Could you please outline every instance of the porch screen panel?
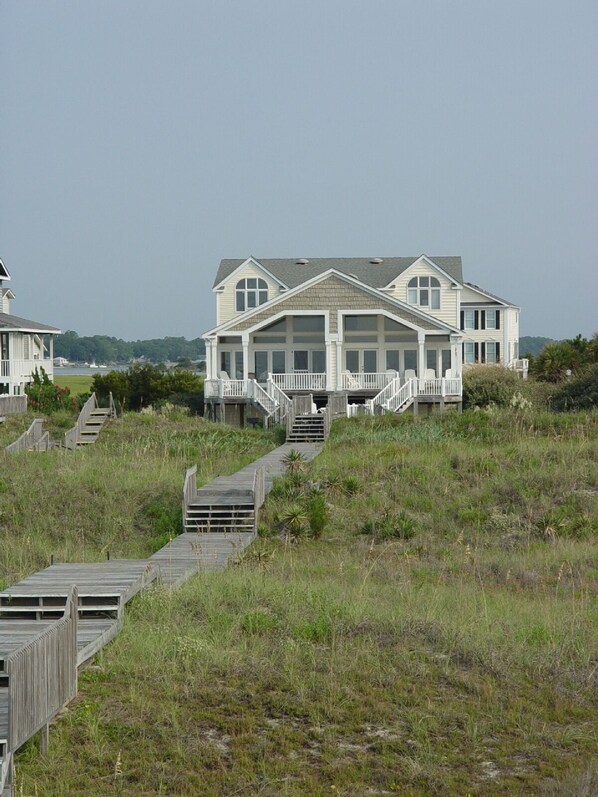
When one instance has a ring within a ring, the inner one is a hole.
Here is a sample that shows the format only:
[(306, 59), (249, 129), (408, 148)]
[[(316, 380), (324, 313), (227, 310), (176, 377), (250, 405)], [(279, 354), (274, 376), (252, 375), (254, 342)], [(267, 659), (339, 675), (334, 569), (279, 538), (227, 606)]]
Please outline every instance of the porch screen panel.
[(441, 353), (442, 359), (442, 376), (445, 376), (447, 370), (451, 369), (451, 349), (447, 350), (443, 349)]
[(404, 355), (404, 366), (405, 370), (414, 370), (417, 374), (417, 365), (418, 355), (417, 350), (405, 350)]
[(231, 375), (231, 356), (230, 352), (221, 352), (220, 357), (220, 370), (224, 372), (229, 376)]
[(272, 373), (286, 373), (286, 355), (285, 351), (272, 351)]
[(437, 352), (434, 348), (433, 350), (426, 350), (426, 369), (432, 369), (436, 372), (437, 362)]
[(293, 353), (293, 366), (295, 371), (308, 371), (308, 350), (295, 350)]
[(392, 369), (398, 372), (400, 371), (400, 356), (398, 350), (387, 350), (386, 355), (386, 369)]
[(256, 379), (260, 382), (264, 382), (267, 380), (268, 368), (268, 351), (256, 351), (254, 357)]
[(320, 374), (326, 372), (326, 358), (325, 351), (317, 350), (312, 351), (312, 372)]
[(365, 350), (363, 353), (363, 373), (377, 373), (377, 351), (373, 350)]
[(234, 353), (235, 371), (235, 379), (243, 379), (243, 351), (237, 351)]
[(351, 372), (355, 373), (359, 372), (359, 352), (355, 350), (349, 350), (345, 352), (345, 361), (346, 369)]

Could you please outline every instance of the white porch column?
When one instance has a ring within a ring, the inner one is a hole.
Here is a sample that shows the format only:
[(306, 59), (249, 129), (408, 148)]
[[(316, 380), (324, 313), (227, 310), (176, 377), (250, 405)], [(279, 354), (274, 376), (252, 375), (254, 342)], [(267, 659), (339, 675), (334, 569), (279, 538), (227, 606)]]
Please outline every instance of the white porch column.
[(218, 367), (217, 344), (217, 338), (209, 340), (210, 356), (210, 367), (209, 378), (214, 379), (218, 378)]
[(249, 368), (249, 338), (248, 334), (244, 334), (242, 337), (243, 363), (243, 380), (246, 381), (248, 380)]
[(326, 352), (326, 390), (329, 391), (333, 390), (332, 384), (333, 380), (332, 367), (332, 340), (325, 340)]
[(342, 384), (341, 380), (341, 376), (343, 368), (342, 357), (342, 340), (336, 340), (336, 383), (333, 387), (334, 390), (340, 390)]
[(425, 333), (422, 331), (418, 331), (418, 378), (423, 378), (425, 373)]
[(451, 369), (453, 376), (461, 376), (462, 370), (462, 345), (460, 339), (451, 336)]
[(211, 372), (211, 346), (209, 341), (205, 341), (205, 366), (206, 378), (209, 379)]

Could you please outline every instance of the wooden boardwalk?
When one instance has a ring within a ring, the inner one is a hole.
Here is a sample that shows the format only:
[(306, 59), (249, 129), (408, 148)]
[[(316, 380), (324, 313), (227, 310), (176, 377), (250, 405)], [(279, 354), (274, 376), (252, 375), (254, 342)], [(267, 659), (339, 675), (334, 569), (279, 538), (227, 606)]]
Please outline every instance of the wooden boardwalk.
[[(0, 797), (12, 797), (11, 776), (13, 754), (24, 741), (47, 724), (76, 692), (76, 671), (117, 634), (121, 627), (125, 603), (156, 579), (169, 586), (179, 585), (197, 573), (223, 569), (231, 559), (239, 555), (256, 538), (254, 531), (185, 532), (176, 537), (147, 560), (117, 560), (86, 564), (54, 564), (0, 593)], [(308, 461), (321, 452), (321, 443), (295, 443), (283, 445), (230, 476), (219, 477), (209, 484), (197, 489), (197, 502), (225, 505), (233, 500), (242, 503), (245, 495), (256, 513), (271, 488), (273, 478), (284, 473), (286, 457), (291, 449), (299, 450)], [(258, 470), (263, 474), (263, 486), (258, 499), (255, 493), (256, 474)], [(39, 691), (42, 680), (44, 688), (61, 696), (49, 700)], [(72, 662), (64, 641), (72, 638)], [(55, 681), (63, 679), (62, 688), (54, 689)], [(36, 701), (27, 700), (27, 693), (35, 694)], [(39, 683), (29, 682), (36, 671)]]

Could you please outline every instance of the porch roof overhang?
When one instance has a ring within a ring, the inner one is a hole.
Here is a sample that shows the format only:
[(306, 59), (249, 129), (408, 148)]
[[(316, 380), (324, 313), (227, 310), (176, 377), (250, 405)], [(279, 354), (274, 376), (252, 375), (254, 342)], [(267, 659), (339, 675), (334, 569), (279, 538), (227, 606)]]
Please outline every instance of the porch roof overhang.
[[(293, 289), (204, 333), (202, 338), (211, 339), (221, 334), (234, 335), (246, 335), (272, 323), (282, 316), (305, 313), (336, 315), (337, 312), (343, 314), (383, 314), (414, 330), (430, 335), (462, 335), (460, 330), (433, 317), (416, 308), (367, 285), (352, 276), (330, 269)], [(321, 303), (320, 307), (314, 306), (313, 300), (308, 303), (308, 308), (301, 308), (295, 305), (293, 300), (305, 293), (313, 293), (313, 289), (331, 279), (349, 286), (354, 292), (353, 301), (344, 306), (335, 306), (333, 301), (322, 301), (325, 292), (320, 291), (317, 296)], [(361, 305), (355, 295), (355, 291), (361, 292), (368, 302)]]
[(22, 332), (42, 334), (61, 334), (60, 329), (45, 325), (9, 314), (4, 313), (0, 313), (0, 332)]

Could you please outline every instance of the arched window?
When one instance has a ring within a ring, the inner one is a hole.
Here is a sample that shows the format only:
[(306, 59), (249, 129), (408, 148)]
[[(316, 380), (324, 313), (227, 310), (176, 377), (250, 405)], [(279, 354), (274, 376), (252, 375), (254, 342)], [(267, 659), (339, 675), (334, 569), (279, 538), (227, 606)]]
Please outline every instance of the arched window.
[(409, 304), (432, 309), (440, 309), (440, 281), (434, 277), (420, 276), (411, 279), (408, 284), (408, 289), (407, 296)]
[(236, 310), (239, 312), (254, 308), (268, 301), (268, 287), (266, 281), (260, 278), (246, 278), (239, 281), (236, 286)]

